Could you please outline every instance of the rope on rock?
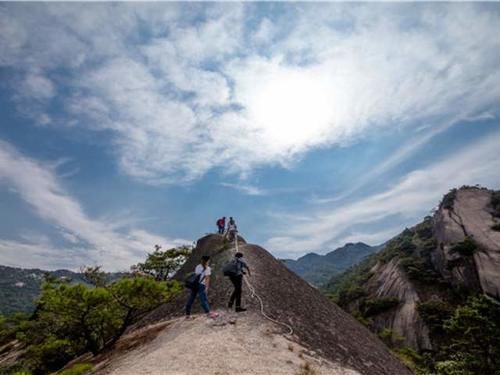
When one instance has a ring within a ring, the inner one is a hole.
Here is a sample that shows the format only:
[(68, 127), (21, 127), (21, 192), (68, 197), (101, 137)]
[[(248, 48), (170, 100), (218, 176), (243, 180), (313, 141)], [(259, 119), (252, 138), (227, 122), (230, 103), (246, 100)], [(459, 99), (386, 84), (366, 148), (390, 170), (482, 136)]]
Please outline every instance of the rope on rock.
[[(294, 331), (292, 326), (286, 323), (278, 321), (272, 318), (265, 313), (263, 300), (255, 290), (255, 287), (249, 282), (247, 277), (243, 277), (244, 280), (251, 293), (251, 298), (255, 298), (259, 301), (260, 307), (260, 312), (263, 317), (268, 320), (274, 323), (282, 326), (288, 329), (288, 335), (293, 335)], [(234, 236), (235, 244), (235, 253), (239, 252), (238, 241), (238, 235), (236, 232)]]

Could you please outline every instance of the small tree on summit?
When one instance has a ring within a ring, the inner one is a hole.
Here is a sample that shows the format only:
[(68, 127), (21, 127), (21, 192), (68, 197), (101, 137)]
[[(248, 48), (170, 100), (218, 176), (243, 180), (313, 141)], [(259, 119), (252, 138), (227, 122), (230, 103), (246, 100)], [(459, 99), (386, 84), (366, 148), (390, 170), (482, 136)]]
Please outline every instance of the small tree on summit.
[(132, 272), (142, 273), (154, 277), (155, 280), (160, 281), (165, 281), (171, 278), (184, 262), (191, 252), (190, 246), (182, 246), (166, 250), (162, 250), (161, 246), (155, 244), (155, 249), (152, 253), (148, 253), (148, 257), (144, 263), (139, 263), (131, 267)]

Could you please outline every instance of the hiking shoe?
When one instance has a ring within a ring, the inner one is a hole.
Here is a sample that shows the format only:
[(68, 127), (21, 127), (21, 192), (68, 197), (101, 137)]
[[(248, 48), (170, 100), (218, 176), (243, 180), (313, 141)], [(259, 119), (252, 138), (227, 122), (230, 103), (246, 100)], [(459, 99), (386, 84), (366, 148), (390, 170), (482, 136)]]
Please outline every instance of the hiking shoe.
[(245, 308), (240, 307), (236, 307), (235, 311), (238, 312), (243, 312), (248, 310)]
[(188, 320), (194, 320), (195, 318), (194, 317), (190, 315), (186, 315), (185, 319)]

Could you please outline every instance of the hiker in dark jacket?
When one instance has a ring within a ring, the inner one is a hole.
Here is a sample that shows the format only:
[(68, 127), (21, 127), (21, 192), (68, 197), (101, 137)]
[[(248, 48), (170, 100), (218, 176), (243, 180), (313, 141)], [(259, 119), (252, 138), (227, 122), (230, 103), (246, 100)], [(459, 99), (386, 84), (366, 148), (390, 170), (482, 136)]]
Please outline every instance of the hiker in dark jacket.
[(234, 287), (234, 291), (231, 295), (228, 306), (231, 310), (236, 301), (235, 310), (237, 312), (242, 312), (247, 310), (241, 306), (242, 287), (243, 277), (245, 274), (245, 269), (250, 276), (250, 270), (246, 262), (242, 259), (244, 255), (240, 252), (237, 252), (231, 262), (231, 271), (233, 272), (228, 273), (231, 281)]

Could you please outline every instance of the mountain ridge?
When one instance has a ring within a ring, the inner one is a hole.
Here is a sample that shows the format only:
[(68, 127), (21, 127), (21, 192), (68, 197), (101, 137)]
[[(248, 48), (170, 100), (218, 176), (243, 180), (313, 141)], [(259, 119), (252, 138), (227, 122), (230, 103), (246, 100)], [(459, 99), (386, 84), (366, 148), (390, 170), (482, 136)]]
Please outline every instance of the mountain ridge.
[[(476, 307), (481, 305), (484, 313), (500, 315), (500, 307), (495, 307), (500, 297), (500, 233), (497, 228), (500, 220), (500, 193), (479, 187), (463, 187), (447, 193), (434, 213), (412, 228), (407, 228), (400, 234), (388, 242), (382, 251), (369, 257), (343, 274), (333, 277), (325, 287), (325, 291), (333, 294), (339, 305), (369, 327), (374, 332), (384, 337), (385, 341), (395, 348), (409, 348), (420, 353), (429, 352), (436, 358), (450, 360), (444, 352), (449, 345), (458, 345), (467, 333), (466, 327), (456, 338), (449, 332), (452, 319), (457, 319), (463, 310), (470, 314), (476, 310), (478, 322), (482, 319)], [(462, 347), (464, 356), (473, 345), (473, 341), (468, 341)], [(457, 361), (455, 365), (467, 368), (472, 361)], [(492, 346), (491, 353), (500, 351), (500, 346)]]
[(323, 255), (312, 252), (300, 257), (296, 260), (290, 259), (284, 259), (283, 262), (288, 268), (315, 286), (320, 287), (330, 279), (331, 277), (344, 271), (354, 264), (358, 263), (365, 257), (378, 251), (383, 246), (371, 246), (362, 242), (352, 243), (347, 243), (343, 246), (338, 248)]

